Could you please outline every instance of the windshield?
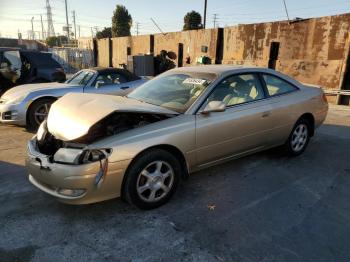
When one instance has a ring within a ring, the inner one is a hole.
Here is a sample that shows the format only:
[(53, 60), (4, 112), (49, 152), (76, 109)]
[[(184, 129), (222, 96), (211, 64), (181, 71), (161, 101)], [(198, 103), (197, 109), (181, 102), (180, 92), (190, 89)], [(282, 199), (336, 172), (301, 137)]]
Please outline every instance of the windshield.
[(80, 85), (84, 86), (90, 81), (94, 74), (94, 72), (93, 71), (83, 70), (84, 71), (80, 71), (74, 75), (74, 76), (70, 79), (65, 82), (74, 85)]
[(184, 113), (196, 100), (211, 82), (216, 78), (216, 74), (206, 73), (196, 73), (192, 72), (188, 73), (184, 73), (174, 72), (174, 73), (161, 76), (147, 82), (128, 95), (129, 98), (137, 99), (137, 100), (167, 108), (180, 113)]

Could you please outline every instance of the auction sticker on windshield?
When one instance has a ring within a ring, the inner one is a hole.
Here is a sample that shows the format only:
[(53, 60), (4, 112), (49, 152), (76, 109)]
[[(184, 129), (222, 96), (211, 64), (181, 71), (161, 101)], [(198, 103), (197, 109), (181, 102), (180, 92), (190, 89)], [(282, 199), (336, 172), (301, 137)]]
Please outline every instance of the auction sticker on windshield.
[(201, 85), (205, 85), (207, 82), (208, 81), (204, 79), (192, 78), (188, 78), (184, 80), (183, 83), (184, 84), (188, 84)]

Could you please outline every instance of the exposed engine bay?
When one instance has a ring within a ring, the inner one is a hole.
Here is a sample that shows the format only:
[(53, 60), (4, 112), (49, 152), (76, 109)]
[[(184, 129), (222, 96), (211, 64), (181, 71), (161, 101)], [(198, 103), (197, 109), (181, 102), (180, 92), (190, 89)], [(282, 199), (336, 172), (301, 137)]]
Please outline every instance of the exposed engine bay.
[(49, 156), (53, 156), (60, 148), (72, 148), (83, 149), (87, 145), (107, 137), (119, 134), (128, 130), (144, 126), (153, 123), (167, 119), (175, 115), (154, 114), (146, 113), (115, 112), (107, 116), (92, 126), (87, 134), (79, 138), (72, 141), (64, 141), (57, 139), (47, 130), (45, 134), (39, 140), (38, 136), (38, 148), (41, 153)]

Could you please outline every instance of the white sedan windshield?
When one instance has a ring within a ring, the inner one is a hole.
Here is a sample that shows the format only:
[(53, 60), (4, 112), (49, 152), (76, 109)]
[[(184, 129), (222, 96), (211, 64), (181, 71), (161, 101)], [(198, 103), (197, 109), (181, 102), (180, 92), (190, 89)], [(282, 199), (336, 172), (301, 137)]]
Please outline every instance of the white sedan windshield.
[(128, 95), (128, 97), (151, 104), (161, 106), (183, 114), (195, 101), (203, 92), (210, 83), (216, 78), (216, 74), (206, 73), (181, 73), (166, 74), (156, 78), (144, 84)]
[(65, 82), (74, 85), (78, 85), (85, 86), (91, 79), (94, 75), (94, 72), (86, 70), (82, 70), (77, 73), (70, 79)]

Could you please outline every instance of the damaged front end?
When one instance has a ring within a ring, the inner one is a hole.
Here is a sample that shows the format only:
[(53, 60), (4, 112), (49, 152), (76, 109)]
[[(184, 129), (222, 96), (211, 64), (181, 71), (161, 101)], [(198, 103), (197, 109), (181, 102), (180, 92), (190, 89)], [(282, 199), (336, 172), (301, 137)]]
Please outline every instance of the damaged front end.
[(30, 181), (37, 187), (67, 203), (80, 204), (96, 202), (120, 196), (120, 189), (125, 171), (130, 163), (131, 159), (114, 162), (109, 161), (112, 154), (116, 154), (111, 146), (95, 147), (96, 142), (124, 132), (170, 118), (176, 115), (165, 109), (158, 109), (152, 106), (145, 105), (140, 102), (132, 101), (122, 97), (68, 94), (60, 99), (52, 105), (47, 119), (41, 124), (36, 135), (28, 144), (28, 155), (26, 161)]
[(91, 144), (106, 137), (116, 135), (122, 132), (162, 120), (165, 116), (137, 114), (114, 113), (93, 125), (87, 134), (73, 141), (65, 141), (57, 138), (48, 131), (46, 120), (41, 125), (37, 134), (28, 144), (28, 156), (26, 161), (26, 165), (29, 173), (29, 180), (37, 187), (43, 191), (52, 195), (64, 202), (72, 204), (81, 204), (94, 202), (119, 196), (123, 175), (129, 163), (128, 160), (113, 163), (109, 163), (109, 158), (113, 152), (113, 148), (93, 148)]

